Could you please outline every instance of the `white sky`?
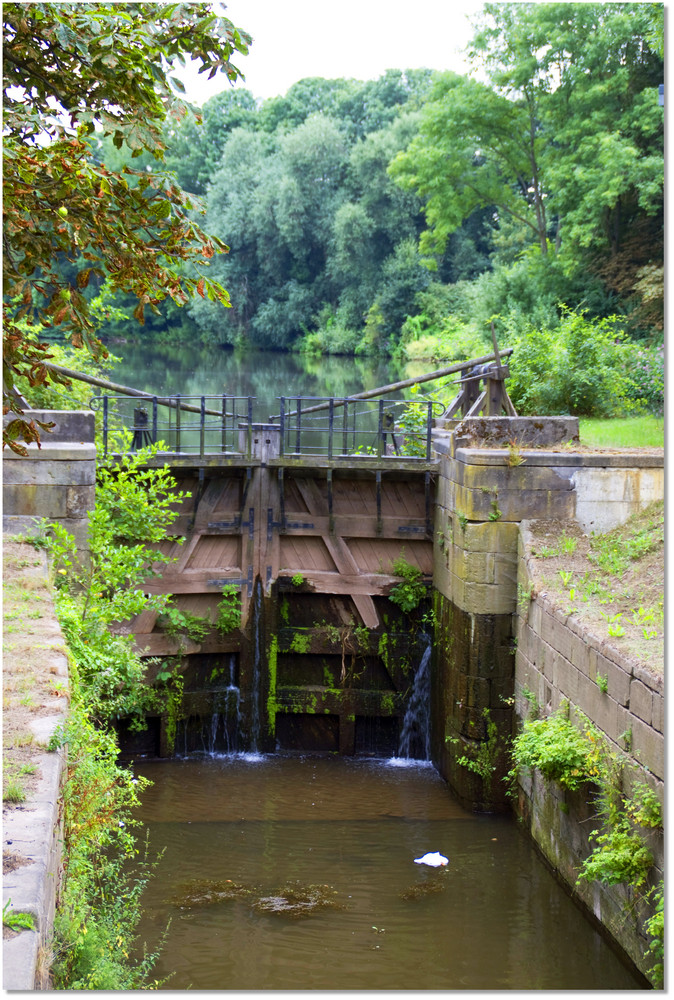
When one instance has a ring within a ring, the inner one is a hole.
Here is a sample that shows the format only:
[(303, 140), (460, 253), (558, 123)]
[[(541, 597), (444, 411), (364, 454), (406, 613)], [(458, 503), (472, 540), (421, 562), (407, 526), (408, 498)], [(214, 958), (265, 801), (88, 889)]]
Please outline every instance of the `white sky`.
[[(460, 53), (473, 34), (467, 16), (477, 13), (484, 5), (476, 0), (228, 0), (225, 14), (235, 26), (248, 32), (254, 38), (248, 56), (237, 56), (233, 60), (247, 77), (243, 85), (258, 99), (284, 94), (293, 83), (305, 77), (376, 79), (388, 69), (427, 68), (465, 73), (468, 69)], [(189, 74), (182, 70), (176, 73), (187, 86), (187, 98), (198, 105), (229, 86), (223, 77), (206, 80), (207, 75)]]

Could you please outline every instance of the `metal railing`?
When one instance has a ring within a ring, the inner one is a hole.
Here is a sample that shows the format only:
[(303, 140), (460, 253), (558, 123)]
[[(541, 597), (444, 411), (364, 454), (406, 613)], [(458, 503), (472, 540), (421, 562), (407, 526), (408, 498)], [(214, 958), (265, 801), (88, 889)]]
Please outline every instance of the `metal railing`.
[(246, 459), (261, 458), (263, 442), (265, 458), (301, 456), (323, 457), (329, 460), (359, 457), (386, 459), (393, 458), (430, 461), (433, 415), (442, 412), (442, 405), (425, 400), (385, 399), (363, 399), (295, 396), (279, 397), (280, 413), (264, 424), (253, 422), (254, 397), (214, 396), (184, 396), (177, 394), (169, 397), (151, 396), (144, 398), (115, 395), (93, 397), (90, 406), (102, 414), (103, 452), (135, 452), (147, 445), (160, 444), (162, 452), (178, 455), (224, 455)]
[(350, 398), (285, 396), (279, 398), (279, 414), (272, 419), (278, 420), (280, 435), (280, 456), (321, 455), (331, 460), (367, 456), (380, 458), (391, 457), (431, 460), (431, 435), (434, 406), (442, 411), (442, 405), (427, 401), (382, 398), (367, 400)]
[[(94, 397), (90, 403), (92, 409), (101, 412), (104, 453), (123, 447), (125, 451), (135, 452), (146, 445), (160, 443), (163, 451), (176, 454), (226, 454), (251, 458), (254, 397), (243, 397), (226, 395), (200, 396), (185, 396), (177, 394), (169, 397), (153, 396), (141, 399), (119, 395)], [(129, 443), (123, 442), (122, 429), (132, 436)]]

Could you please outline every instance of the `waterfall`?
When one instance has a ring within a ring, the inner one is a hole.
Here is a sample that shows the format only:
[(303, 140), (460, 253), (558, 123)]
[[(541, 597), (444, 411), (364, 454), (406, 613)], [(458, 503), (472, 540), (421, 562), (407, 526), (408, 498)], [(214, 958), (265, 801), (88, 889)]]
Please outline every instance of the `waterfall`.
[(235, 667), (236, 661), (233, 653), (230, 659), (230, 675), (229, 684), (225, 691), (224, 717), (225, 715), (224, 728), (225, 753), (229, 754), (237, 752), (241, 724), (240, 697), (240, 689), (235, 682)]
[(430, 760), (430, 670), (431, 648), (430, 638), (426, 637), (427, 643), (415, 675), (413, 687), (403, 722), (398, 751), (398, 756), (408, 758)]
[(258, 752), (258, 744), (260, 733), (260, 696), (263, 631), (262, 609), (263, 605), (263, 592), (261, 580), (258, 576), (255, 585), (253, 615), (254, 653), (252, 682), (251, 687), (250, 740), (250, 750), (253, 754)]

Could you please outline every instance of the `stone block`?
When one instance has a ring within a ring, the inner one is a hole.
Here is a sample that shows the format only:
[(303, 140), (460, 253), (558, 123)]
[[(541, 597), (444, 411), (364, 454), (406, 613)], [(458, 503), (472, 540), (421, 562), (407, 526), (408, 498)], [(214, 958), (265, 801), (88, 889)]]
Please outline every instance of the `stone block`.
[(580, 695), (580, 680), (581, 674), (572, 664), (569, 660), (558, 654), (554, 655), (554, 679), (555, 685), (563, 696), (573, 703), (577, 705)]
[(629, 708), (631, 713), (635, 715), (646, 724), (652, 725), (653, 717), (653, 691), (638, 680), (633, 679), (629, 685)]
[(517, 561), (515, 555), (510, 553), (498, 553), (494, 555), (494, 583), (508, 591), (511, 594), (516, 596), (518, 575), (517, 568)]
[(449, 558), (451, 572), (466, 583), (495, 583), (494, 567), (495, 563), (494, 554), (487, 552), (472, 552), (452, 545)]
[(95, 503), (95, 486), (70, 486), (66, 488), (66, 516), (70, 518), (77, 518), (84, 517), (89, 511), (93, 510)]
[(584, 674), (592, 680), (596, 677), (597, 650), (594, 646), (588, 643), (584, 642), (580, 636), (575, 635), (571, 643), (570, 650), (570, 658), (571, 662), (580, 672)]
[(476, 583), (470, 583), (466, 582), (463, 587), (461, 602), (454, 600), (462, 609), (470, 613), (488, 615), (508, 615), (514, 613), (516, 606), (516, 598), (505, 593), (503, 588), (492, 584)]
[(577, 417), (495, 417), (471, 417), (462, 419), (454, 428), (455, 438), (463, 437), (482, 446), (488, 445), (506, 447), (512, 439), (523, 445), (528, 444), (537, 446), (579, 440), (579, 425)]
[(7, 485), (25, 484), (30, 485), (94, 485), (95, 479), (96, 465), (94, 460), (43, 460), (38, 456), (31, 456), (27, 458), (19, 458), (13, 461), (3, 462), (3, 482)]
[[(58, 411), (50, 410), (26, 410), (23, 417), (27, 420), (33, 419), (55, 424), (50, 430), (41, 432), (41, 438), (45, 443), (60, 442), (80, 442), (85, 443), (94, 441), (95, 427), (95, 413), (90, 410), (79, 411), (75, 410)], [(13, 418), (14, 414), (7, 414), (4, 418), (5, 424)]]
[(508, 452), (504, 452), (503, 465), (484, 465), (458, 461), (456, 465), (456, 479), (457, 485), (472, 489), (488, 489), (493, 491), (552, 490), (571, 491), (573, 487), (571, 476), (574, 470), (566, 467), (554, 468), (544, 466), (523, 464), (512, 468), (507, 465)]
[(638, 759), (642, 766), (647, 767), (656, 778), (664, 780), (665, 758), (665, 743), (663, 734), (658, 732), (637, 718), (632, 715), (632, 754)]
[[(456, 485), (455, 508), (470, 520), (480, 521), (499, 520), (507, 522), (518, 522), (525, 519), (549, 518), (569, 520), (575, 517), (575, 495), (572, 491), (552, 490), (501, 490), (496, 493), (488, 491), (476, 490)], [(500, 513), (496, 518), (496, 507)]]
[(503, 553), (515, 553), (517, 549), (518, 528), (517, 524), (500, 520), (467, 524), (464, 532), (455, 532), (455, 540), (465, 548), (472, 551)]
[(21, 485), (3, 484), (3, 511), (7, 514), (19, 514), (30, 517), (42, 517), (50, 519), (59, 518), (67, 516), (67, 487), (63, 486), (31, 485)]
[(628, 672), (605, 656), (600, 652), (596, 653), (596, 664), (595, 681), (598, 676), (606, 677), (608, 685), (608, 693), (615, 701), (624, 706), (630, 704), (630, 677)]
[(652, 727), (660, 733), (664, 733), (664, 699), (662, 695), (654, 692), (652, 698)]

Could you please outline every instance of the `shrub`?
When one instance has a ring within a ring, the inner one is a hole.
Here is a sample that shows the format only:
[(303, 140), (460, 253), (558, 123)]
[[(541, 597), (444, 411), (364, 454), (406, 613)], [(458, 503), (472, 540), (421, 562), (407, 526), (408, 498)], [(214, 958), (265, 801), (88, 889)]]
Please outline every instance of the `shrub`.
[(525, 721), (521, 732), (513, 739), (512, 758), (514, 767), (508, 775), (513, 780), (521, 768), (536, 768), (546, 778), (557, 782), (563, 787), (573, 790), (595, 777), (597, 772), (588, 759), (588, 740), (569, 720), (563, 713), (557, 712), (543, 719), (530, 719)]
[(515, 349), (509, 361), (511, 373), (507, 391), (520, 414), (564, 414), (594, 416), (611, 416), (639, 410), (647, 404), (639, 394), (639, 386), (631, 370), (635, 345), (626, 343), (618, 317), (589, 321), (584, 313), (565, 309), (558, 327), (536, 329), (529, 323), (524, 331), (509, 337), (509, 345)]
[(392, 564), (392, 571), (394, 575), (403, 577), (403, 582), (394, 586), (389, 594), (389, 599), (407, 613), (417, 608), (426, 594), (426, 587), (423, 582), (421, 570), (417, 567), (409, 563), (401, 556)]

